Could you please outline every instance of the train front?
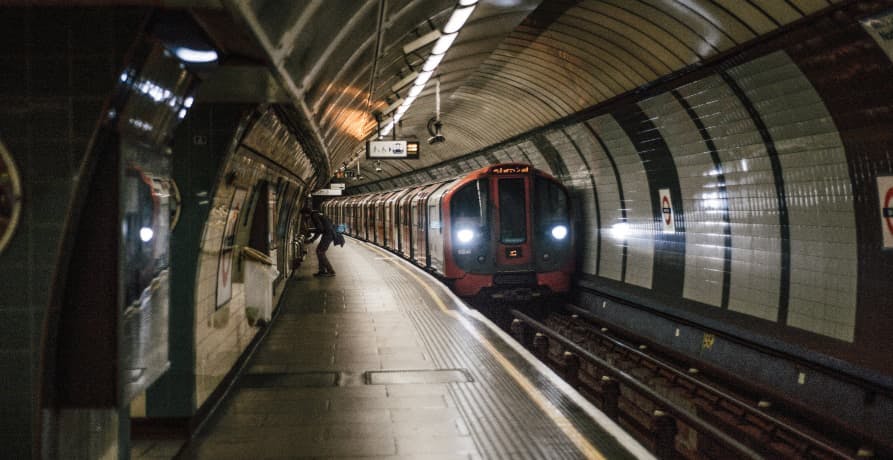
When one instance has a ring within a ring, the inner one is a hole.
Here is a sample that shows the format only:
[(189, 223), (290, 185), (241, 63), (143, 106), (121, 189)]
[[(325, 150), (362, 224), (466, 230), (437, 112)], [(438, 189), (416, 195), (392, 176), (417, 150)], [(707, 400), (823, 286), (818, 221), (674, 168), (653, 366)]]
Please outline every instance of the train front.
[(448, 234), (446, 239), (452, 247), (447, 250), (446, 276), (453, 280), (453, 287), (457, 294), (464, 296), (482, 295), (511, 300), (524, 300), (545, 295), (568, 292), (574, 265), (574, 253), (570, 209), (567, 191), (558, 181), (529, 165), (519, 164), (502, 164), (489, 167), (469, 176), (450, 193), (444, 207), (448, 212)]

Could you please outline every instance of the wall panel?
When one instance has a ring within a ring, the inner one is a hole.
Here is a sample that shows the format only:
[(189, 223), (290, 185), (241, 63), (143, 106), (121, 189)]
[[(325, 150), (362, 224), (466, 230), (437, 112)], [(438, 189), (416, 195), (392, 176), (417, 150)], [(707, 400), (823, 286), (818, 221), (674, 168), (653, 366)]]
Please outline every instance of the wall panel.
[(622, 178), (624, 201), (622, 205), (626, 211), (626, 227), (614, 227), (610, 233), (613, 239), (619, 243), (624, 240), (627, 248), (626, 255), (626, 268), (624, 282), (650, 289), (652, 282), (654, 255), (654, 231), (655, 223), (652, 214), (651, 189), (641, 160), (635, 148), (625, 132), (612, 116), (604, 115), (588, 122), (602, 140), (605, 148), (612, 156)]

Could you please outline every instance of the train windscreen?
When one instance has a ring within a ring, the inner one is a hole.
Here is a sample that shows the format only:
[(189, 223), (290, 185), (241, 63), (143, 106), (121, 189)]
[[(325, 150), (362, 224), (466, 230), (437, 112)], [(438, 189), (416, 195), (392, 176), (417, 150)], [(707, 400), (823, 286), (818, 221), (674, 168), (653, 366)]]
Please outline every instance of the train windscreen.
[(526, 241), (526, 216), (525, 193), (525, 179), (521, 178), (513, 178), (509, 179), (500, 179), (498, 183), (499, 189), (500, 241), (504, 244), (519, 244)]
[(452, 224), (456, 232), (467, 229), (474, 233), (463, 233), (462, 238), (474, 239), (481, 238), (487, 231), (486, 227), (487, 217), (489, 213), (488, 206), (489, 201), (488, 194), (488, 181), (484, 179), (479, 179), (464, 186), (454, 194), (451, 200), (451, 216)]
[(563, 188), (554, 182), (538, 176), (535, 183), (534, 212), (538, 233), (550, 234), (555, 240), (562, 240), (568, 232), (569, 220), (569, 203), (567, 195)]

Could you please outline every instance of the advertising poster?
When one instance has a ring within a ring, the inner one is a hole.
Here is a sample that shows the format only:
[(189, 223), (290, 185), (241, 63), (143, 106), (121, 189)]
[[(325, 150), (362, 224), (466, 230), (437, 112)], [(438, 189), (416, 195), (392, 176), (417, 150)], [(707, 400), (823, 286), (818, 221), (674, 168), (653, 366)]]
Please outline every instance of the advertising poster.
[(217, 278), (217, 287), (216, 306), (219, 308), (229, 302), (232, 296), (232, 287), (233, 261), (234, 257), (233, 248), (238, 220), (247, 195), (247, 190), (238, 188), (233, 192), (224, 228), (218, 263)]

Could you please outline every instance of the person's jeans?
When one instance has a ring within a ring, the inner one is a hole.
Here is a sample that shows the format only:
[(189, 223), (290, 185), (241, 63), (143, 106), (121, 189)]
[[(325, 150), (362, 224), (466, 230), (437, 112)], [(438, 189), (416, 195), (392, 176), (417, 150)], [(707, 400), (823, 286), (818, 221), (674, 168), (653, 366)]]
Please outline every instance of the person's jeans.
[(332, 242), (333, 238), (327, 235), (323, 235), (316, 249), (316, 254), (318, 259), (319, 273), (335, 273), (335, 271), (327, 258), (326, 253)]

